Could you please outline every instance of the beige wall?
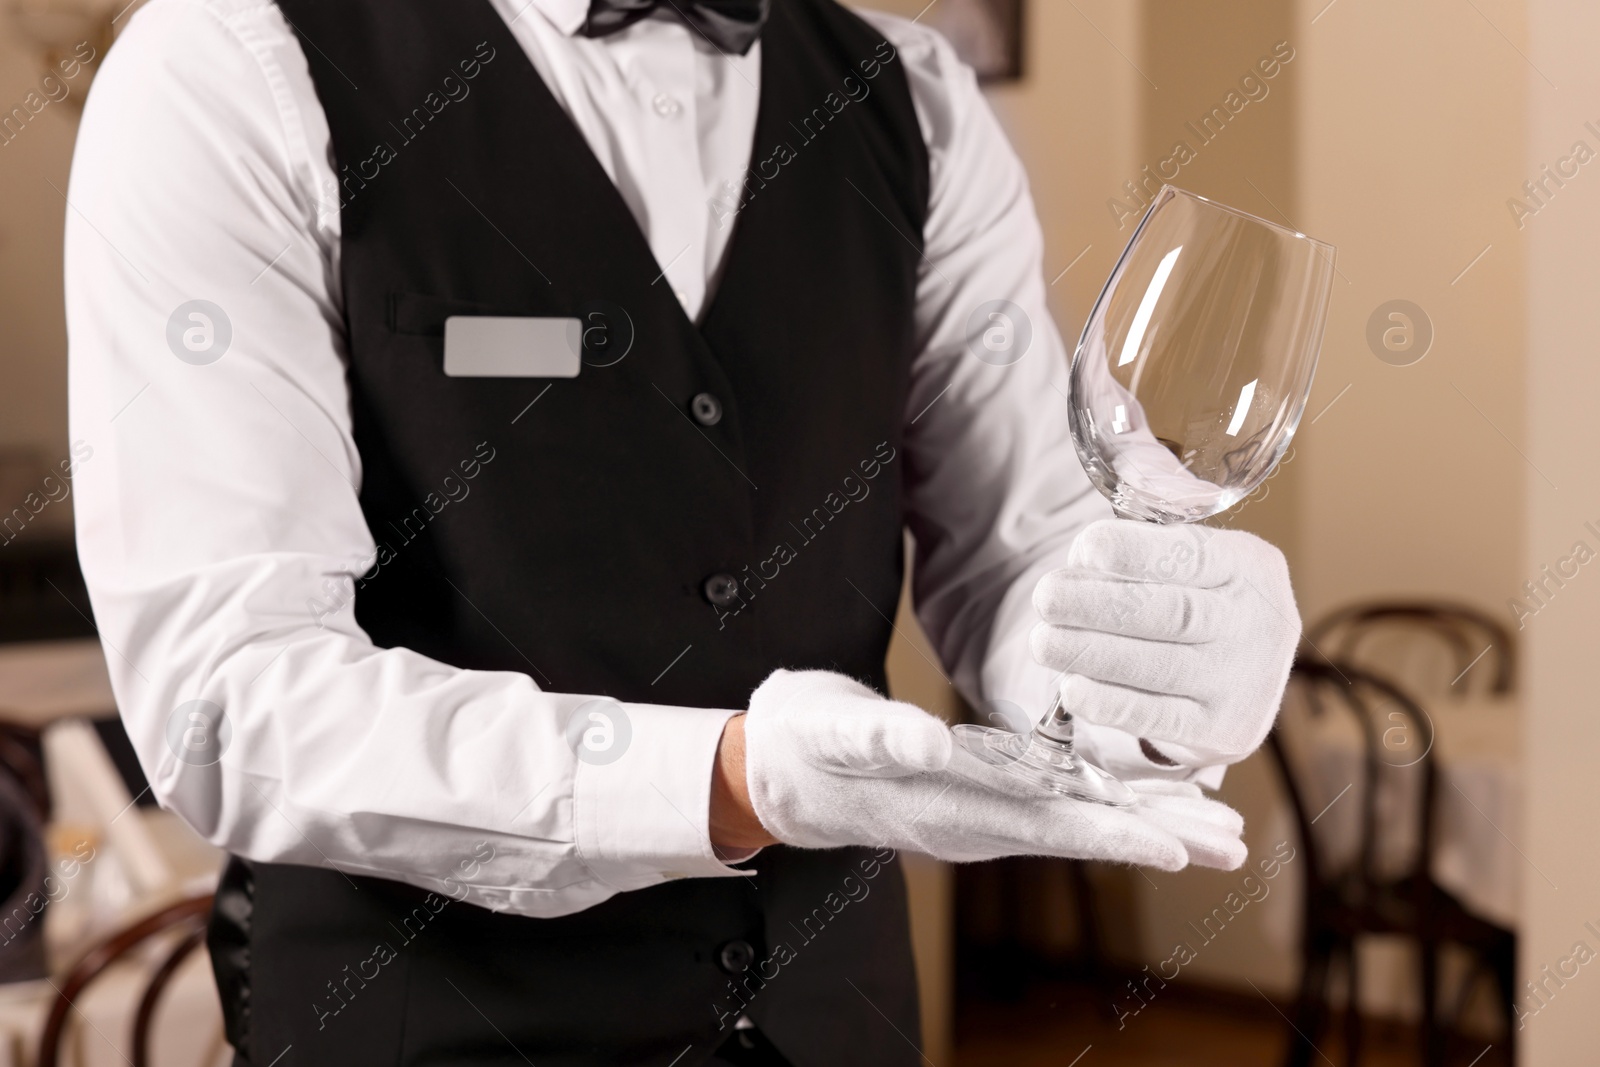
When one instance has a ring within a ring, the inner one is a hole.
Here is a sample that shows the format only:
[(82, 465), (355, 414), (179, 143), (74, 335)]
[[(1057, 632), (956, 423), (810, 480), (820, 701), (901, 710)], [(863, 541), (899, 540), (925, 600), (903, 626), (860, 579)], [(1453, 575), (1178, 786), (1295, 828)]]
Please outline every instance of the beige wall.
[[(1600, 581), (1586, 569), (1529, 622), (1524, 632), (1529, 667), (1524, 738), (1528, 776), (1524, 847), (1527, 857), (1521, 966), (1524, 978), (1544, 983), (1546, 1006), (1529, 997), (1522, 1063), (1544, 1067), (1593, 1062), (1600, 1022), (1600, 975), (1592, 962), (1567, 981), (1546, 979), (1542, 969), (1566, 970), (1576, 942), (1600, 952), (1600, 850), (1595, 846), (1596, 754), (1600, 752), (1600, 710), (1595, 681), (1595, 636), (1600, 633)], [(1575, 540), (1596, 541), (1581, 529), (1584, 522), (1600, 520), (1600, 419), (1595, 418), (1600, 378), (1594, 343), (1600, 335), (1600, 279), (1595, 252), (1600, 226), (1600, 174), (1590, 162), (1523, 230), (1528, 330), (1525, 450), (1532, 465), (1520, 471), (1527, 511), (1526, 548), (1514, 577), (1519, 581), (1570, 552)], [(1588, 121), (1600, 126), (1600, 72), (1591, 53), (1600, 36), (1600, 7), (1563, 0), (1528, 0), (1528, 134), (1516, 179), (1531, 178), (1579, 139), (1600, 150), (1600, 138), (1582, 128)]]
[[(1308, 617), (1348, 600), (1401, 594), (1452, 595), (1504, 615), (1506, 599), (1521, 579), (1521, 515), (1515, 500), (1527, 469), (1516, 448), (1523, 435), (1523, 261), (1526, 250), (1503, 204), (1524, 179), (1521, 150), (1527, 75), (1520, 0), (1425, 0), (1404, 4), (1337, 3), (1310, 25), (1327, 0), (1300, 0), (1306, 84), (1301, 126), (1303, 226), (1338, 245), (1340, 268), (1312, 413), (1351, 388), (1300, 440), (1301, 492), (1299, 591)], [(1417, 302), (1435, 323), (1433, 349), (1416, 365), (1394, 368), (1373, 357), (1363, 333), (1375, 307), (1397, 297)]]
[[(78, 118), (75, 103), (81, 101), (82, 77), (78, 78), (67, 101), (49, 104), (10, 142), (0, 146), (0, 274), (0, 338), (6, 387), (0, 390), (0, 447), (38, 448), (52, 462), (66, 455), (66, 384), (61, 242), (69, 161)], [(0, 16), (0, 113), (7, 113), (37, 87), (43, 69), (37, 54), (20, 40), (10, 20)]]

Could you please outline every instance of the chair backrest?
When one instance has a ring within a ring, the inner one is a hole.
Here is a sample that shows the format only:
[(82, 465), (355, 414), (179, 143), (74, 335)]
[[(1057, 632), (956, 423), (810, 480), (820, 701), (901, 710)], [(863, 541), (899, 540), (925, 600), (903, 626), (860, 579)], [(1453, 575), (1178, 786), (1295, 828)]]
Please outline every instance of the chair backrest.
[(42, 825), (50, 820), (52, 808), (52, 800), (44, 767), (40, 731), (36, 728), (0, 718), (0, 769), (10, 774), (25, 792), (29, 805)]
[(41, 916), (50, 894), (47, 881), (50, 870), (46, 847), (43, 818), (25, 784), (6, 767), (0, 764), (0, 942), (0, 982), (36, 980), (48, 974)]
[(148, 1046), (151, 1023), (159, 999), (182, 961), (203, 942), (213, 898), (210, 894), (183, 899), (106, 937), (91, 947), (57, 986), (57, 992), (41, 1035), (36, 1067), (58, 1067), (66, 1020), (80, 994), (115, 962), (162, 934), (176, 934), (176, 943), (150, 974), (133, 1019), (132, 1067), (149, 1067), (151, 1060)]
[[(1293, 666), (1283, 712), (1268, 739), (1268, 749), (1284, 781), (1306, 857), (1309, 890), (1350, 873), (1361, 887), (1425, 872), (1434, 837), (1436, 790), (1432, 721), (1422, 707), (1398, 685), (1373, 672), (1345, 662), (1302, 656)], [(1355, 747), (1334, 755), (1318, 735), (1335, 715), (1348, 715), (1355, 728)], [(1331, 831), (1352, 826), (1347, 808), (1319, 829), (1316, 824), (1338, 804), (1356, 805), (1354, 846), (1347, 856)], [(1384, 801), (1407, 797), (1407, 810), (1380, 812)], [(1398, 844), (1384, 855), (1390, 862), (1380, 864), (1380, 844)], [(1399, 863), (1393, 862), (1393, 851), (1403, 854)]]
[(1444, 601), (1364, 601), (1336, 610), (1306, 630), (1304, 643), (1314, 656), (1377, 671), (1408, 686), (1414, 692), (1464, 694), (1474, 686), (1502, 696), (1512, 691), (1516, 680), (1516, 650), (1513, 635), (1502, 622), (1469, 605)]

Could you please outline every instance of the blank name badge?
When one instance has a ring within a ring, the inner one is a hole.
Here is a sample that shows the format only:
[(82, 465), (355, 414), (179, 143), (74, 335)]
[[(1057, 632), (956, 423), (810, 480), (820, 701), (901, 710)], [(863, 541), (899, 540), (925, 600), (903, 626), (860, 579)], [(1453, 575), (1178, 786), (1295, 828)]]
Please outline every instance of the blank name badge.
[(572, 378), (579, 374), (581, 362), (579, 348), (581, 321), (575, 318), (543, 317), (450, 316), (445, 320), (444, 341), (444, 373), (452, 377), (529, 378)]

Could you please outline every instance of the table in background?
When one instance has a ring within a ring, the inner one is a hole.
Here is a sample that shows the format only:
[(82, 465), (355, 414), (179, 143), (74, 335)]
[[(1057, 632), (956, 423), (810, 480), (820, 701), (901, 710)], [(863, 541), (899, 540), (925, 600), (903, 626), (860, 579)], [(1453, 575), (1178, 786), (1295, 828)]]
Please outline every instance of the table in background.
[(58, 719), (74, 716), (93, 718), (116, 715), (116, 707), (100, 642), (94, 638), (0, 644), (0, 718), (36, 729)]
[[(1527, 864), (1519, 845), (1523, 798), (1520, 712), (1514, 700), (1489, 697), (1458, 699), (1435, 699), (1425, 706), (1436, 732), (1432, 754), (1439, 779), (1431, 870), (1436, 881), (1475, 913), (1508, 929), (1517, 927), (1522, 876), (1538, 876)], [(1336, 869), (1353, 857), (1359, 845), (1363, 746), (1353, 717), (1331, 708), (1310, 724), (1309, 769), (1316, 778), (1316, 795), (1336, 798), (1317, 820), (1318, 843), (1327, 853), (1330, 866)], [(1375, 858), (1379, 873), (1398, 874), (1416, 853), (1415, 822), (1409, 814), (1418, 810), (1422, 775), (1415, 768), (1381, 769), (1377, 799), (1379, 847)]]

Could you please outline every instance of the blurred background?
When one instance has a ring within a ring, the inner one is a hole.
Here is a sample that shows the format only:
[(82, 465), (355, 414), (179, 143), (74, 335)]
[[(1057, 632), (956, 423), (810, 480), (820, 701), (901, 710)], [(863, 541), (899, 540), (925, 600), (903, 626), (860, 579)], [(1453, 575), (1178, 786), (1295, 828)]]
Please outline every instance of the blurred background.
[[(1165, 180), (1336, 244), (1339, 268), (1318, 381), (1294, 448), (1274, 478), (1218, 523), (1261, 533), (1289, 556), (1308, 640), (1271, 745), (1228, 774), (1221, 797), (1245, 813), (1251, 858), (1244, 871), (1172, 873), (1023, 859), (955, 870), (925, 861), (910, 864), (927, 1061), (933, 1065), (1594, 1063), (1600, 979), (1582, 976), (1600, 946), (1600, 857), (1592, 830), (1594, 755), (1600, 749), (1591, 666), (1600, 625), (1600, 580), (1583, 573), (1600, 547), (1594, 342), (1600, 179), (1583, 174), (1600, 148), (1600, 76), (1586, 50), (1600, 38), (1600, 12), (1562, 0), (878, 0), (873, 5), (940, 27), (975, 66), (1029, 171), (1045, 233), (1054, 315), (1070, 341), (1152, 195)], [(0, 1064), (134, 1062), (144, 1041), (161, 1064), (217, 1063), (221, 1023), (196, 932), (219, 857), (148, 801), (118, 726), (72, 546), (71, 470), (93, 458), (67, 439), (61, 246), (66, 180), (82, 95), (129, 9), (82, 0), (0, 0), (0, 312), (6, 372), (0, 402), (0, 767)], [(958, 720), (986, 712), (961, 706), (903, 605), (890, 671), (895, 694)], [(77, 76), (43, 79), (76, 58)]]

